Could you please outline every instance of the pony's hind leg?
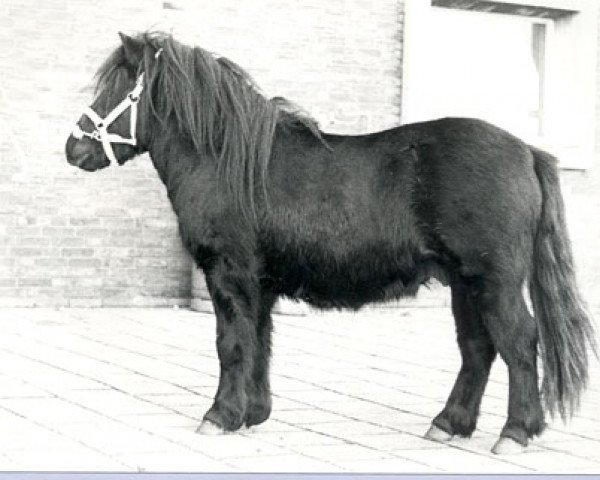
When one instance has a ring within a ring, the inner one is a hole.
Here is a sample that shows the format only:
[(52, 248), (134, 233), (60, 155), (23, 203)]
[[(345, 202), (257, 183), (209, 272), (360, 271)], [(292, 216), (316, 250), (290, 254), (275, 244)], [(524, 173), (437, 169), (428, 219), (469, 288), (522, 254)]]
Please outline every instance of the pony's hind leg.
[(245, 423), (247, 427), (259, 424), (267, 420), (271, 412), (271, 397), (269, 377), (269, 366), (271, 351), (271, 342), (272, 324), (271, 311), (276, 300), (276, 296), (270, 292), (263, 289), (261, 293), (256, 325), (255, 326), (256, 331), (257, 347), (254, 352), (253, 370), (251, 374), (247, 379), (246, 391), (248, 398), (248, 404), (245, 417)]
[(462, 360), (461, 368), (453, 388), (444, 408), (434, 419), (426, 437), (433, 440), (449, 440), (453, 435), (470, 436), (475, 429), (481, 401), (488, 378), (490, 369), (496, 353), (490, 337), (482, 322), (481, 315), (474, 299), (474, 290), (467, 285), (462, 279), (457, 279), (451, 283), (452, 309), (456, 324), (457, 338)]
[(527, 445), (529, 439), (542, 433), (545, 426), (538, 385), (537, 360), (537, 343), (538, 339), (537, 326), (534, 319), (530, 314), (523, 298), (520, 285), (506, 281), (484, 286), (479, 297), (479, 304), (482, 314), (483, 321), (497, 350), (508, 368), (509, 384), (508, 418), (500, 434), (500, 438), (492, 450), (495, 453), (510, 453)]
[(248, 403), (247, 386), (251, 381), (257, 345), (255, 322), (259, 292), (258, 282), (253, 280), (253, 274), (242, 268), (235, 268), (234, 262), (222, 258), (207, 276), (207, 286), (212, 299), (217, 321), (217, 337), (216, 342), (220, 368), (219, 384), (213, 404), (204, 416), (203, 421), (198, 429), (199, 433), (210, 434), (238, 430), (245, 422)]

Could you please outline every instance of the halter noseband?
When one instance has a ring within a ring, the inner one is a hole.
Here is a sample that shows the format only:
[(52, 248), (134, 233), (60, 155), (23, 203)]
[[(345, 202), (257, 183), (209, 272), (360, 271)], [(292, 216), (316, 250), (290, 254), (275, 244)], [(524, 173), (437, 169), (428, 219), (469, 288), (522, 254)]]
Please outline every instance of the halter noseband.
[[(104, 118), (97, 114), (91, 107), (87, 107), (83, 113), (93, 122), (95, 129), (91, 133), (84, 131), (76, 124), (72, 132), (74, 138), (81, 140), (84, 136), (100, 142), (109, 161), (118, 163), (112, 147), (112, 143), (116, 143), (127, 144), (133, 146), (137, 145), (136, 133), (138, 104), (141, 94), (144, 88), (144, 71), (137, 78), (135, 86), (119, 104)], [(130, 124), (130, 138), (125, 138), (118, 134), (108, 132), (107, 128), (124, 112), (131, 107)], [(162, 48), (156, 52), (155, 57), (157, 60), (162, 52)]]
[[(136, 81), (134, 89), (104, 118), (98, 115), (91, 107), (87, 107), (83, 113), (94, 123), (95, 129), (92, 133), (83, 130), (76, 124), (71, 135), (80, 141), (84, 136), (100, 142), (102, 144), (104, 151), (110, 162), (117, 162), (111, 143), (121, 143), (133, 146), (137, 145), (136, 131), (137, 119), (137, 105), (141, 94), (143, 90), (143, 85), (144, 73), (142, 72)], [(131, 107), (130, 124), (130, 138), (125, 138), (117, 134), (109, 133), (106, 129), (124, 112)]]

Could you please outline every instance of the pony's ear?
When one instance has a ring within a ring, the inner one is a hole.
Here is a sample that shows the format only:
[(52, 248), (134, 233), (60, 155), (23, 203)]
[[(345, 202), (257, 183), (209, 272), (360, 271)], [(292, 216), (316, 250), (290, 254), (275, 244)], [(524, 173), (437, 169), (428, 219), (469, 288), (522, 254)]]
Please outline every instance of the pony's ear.
[(128, 64), (136, 69), (143, 57), (144, 44), (138, 40), (135, 39), (119, 31), (119, 36), (121, 40), (124, 50), (125, 58)]

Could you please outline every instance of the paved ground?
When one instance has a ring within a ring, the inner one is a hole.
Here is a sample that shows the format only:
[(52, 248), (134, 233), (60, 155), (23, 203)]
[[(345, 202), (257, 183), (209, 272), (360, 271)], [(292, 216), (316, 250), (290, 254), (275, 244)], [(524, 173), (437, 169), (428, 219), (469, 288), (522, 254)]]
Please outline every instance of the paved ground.
[(479, 429), (472, 439), (440, 444), (421, 439), (433, 415), (440, 410), (454, 380), (459, 361), (449, 309), (440, 308), (410, 308), (391, 311), (368, 311), (357, 314), (312, 314), (307, 317), (275, 316), (273, 373), (274, 411), (269, 422), (244, 432), (216, 437), (201, 436), (193, 433), (216, 390), (217, 370), (214, 342), (214, 317), (185, 310), (145, 309), (94, 310), (0, 310), (0, 470), (199, 471), (394, 472), (600, 472), (600, 379), (598, 365), (594, 363), (591, 388), (586, 395), (581, 413), (567, 427), (557, 422), (523, 454), (500, 457), (488, 453), (504, 420), (506, 405), (506, 375), (503, 363), (497, 362), (483, 403)]

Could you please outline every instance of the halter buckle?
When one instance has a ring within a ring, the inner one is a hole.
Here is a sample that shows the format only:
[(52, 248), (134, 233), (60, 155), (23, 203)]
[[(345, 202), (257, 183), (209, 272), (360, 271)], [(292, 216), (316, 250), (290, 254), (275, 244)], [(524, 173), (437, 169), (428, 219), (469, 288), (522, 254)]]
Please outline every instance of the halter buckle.
[[(80, 140), (85, 136), (101, 143), (105, 153), (110, 162), (117, 161), (112, 148), (112, 143), (118, 143), (127, 144), (133, 146), (137, 145), (136, 131), (137, 121), (137, 105), (144, 87), (143, 83), (144, 77), (144, 71), (137, 78), (135, 86), (120, 103), (103, 118), (98, 115), (90, 106), (84, 110), (84, 114), (91, 120), (96, 128), (91, 132), (85, 132), (77, 124), (72, 133), (75, 138)], [(112, 134), (108, 132), (108, 127), (129, 108), (131, 109), (130, 122), (130, 138), (124, 138), (116, 134)]]

